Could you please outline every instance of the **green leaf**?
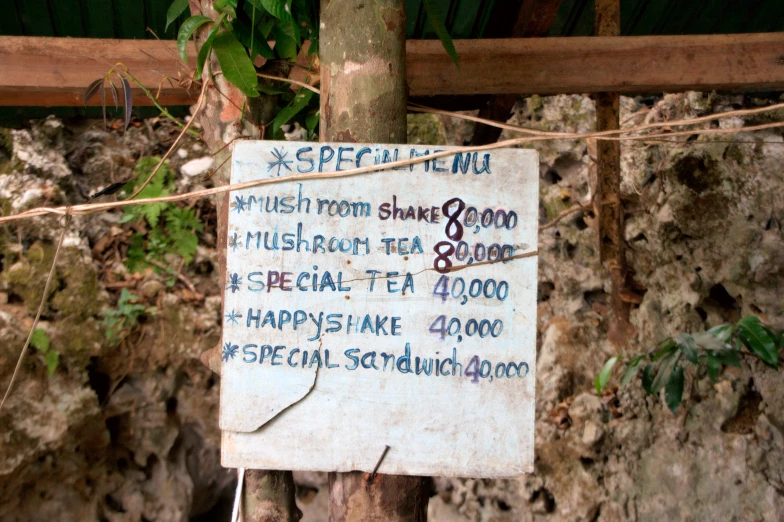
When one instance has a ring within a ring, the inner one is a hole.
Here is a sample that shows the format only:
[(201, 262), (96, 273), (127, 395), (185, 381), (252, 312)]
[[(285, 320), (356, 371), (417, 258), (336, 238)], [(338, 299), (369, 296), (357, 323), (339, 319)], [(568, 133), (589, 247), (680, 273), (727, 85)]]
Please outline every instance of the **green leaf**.
[(221, 11), (227, 6), (231, 7), (236, 10), (238, 6), (238, 0), (215, 0), (213, 6), (217, 11)]
[(719, 350), (723, 349), (727, 346), (726, 342), (708, 332), (703, 332), (692, 335), (696, 344), (706, 350)]
[(599, 396), (606, 387), (608, 383), (614, 367), (618, 360), (617, 356), (609, 359), (605, 364), (597, 376), (595, 380), (595, 388), (598, 396)]
[(621, 387), (626, 386), (634, 377), (637, 373), (642, 362), (645, 356), (641, 355), (638, 355), (631, 360), (627, 366), (623, 374), (621, 381)]
[(652, 389), (653, 376), (655, 365), (650, 363), (643, 369), (642, 380), (642, 385), (644, 390), (650, 394), (654, 393)]
[(291, 104), (279, 112), (272, 122), (273, 134), (277, 132), (279, 128), (303, 109), (307, 106), (314, 93), (308, 89), (301, 88), (292, 101)]
[(268, 84), (260, 81), (257, 87), (257, 91), (263, 94), (270, 95), (290, 94), (292, 92), (285, 83), (281, 82), (276, 82), (272, 84)]
[(173, 246), (178, 255), (180, 255), (185, 261), (185, 263), (190, 263), (197, 250), (198, 244), (198, 238), (194, 233), (180, 234), (174, 241)]
[(312, 12), (308, 4), (314, 4), (314, 2), (310, 2), (307, 0), (293, 0), (291, 3), (292, 18), (294, 18), (298, 27), (302, 27), (304, 31), (312, 31), (314, 25), (310, 13)]
[(212, 22), (210, 18), (200, 15), (196, 15), (188, 18), (182, 25), (178, 34), (177, 41), (177, 45), (180, 56), (183, 61), (187, 63), (187, 43), (194, 31), (203, 25)]
[(305, 121), (306, 123), (306, 127), (309, 132), (314, 132), (319, 122), (320, 116), (320, 112), (318, 111), (314, 113), (307, 116)]
[(776, 368), (778, 367), (778, 350), (775, 340), (765, 328), (760, 324), (760, 320), (755, 316), (747, 316), (738, 321), (737, 326), (737, 332), (740, 339), (747, 348), (767, 364)]
[(668, 380), (673, 368), (677, 363), (680, 358), (680, 352), (674, 351), (669, 354), (660, 362), (658, 371), (651, 385), (651, 389), (654, 394), (659, 392)]
[(707, 333), (708, 333), (719, 339), (724, 343), (728, 343), (732, 335), (734, 329), (734, 325), (730, 324), (722, 324), (709, 329)]
[(711, 350), (706, 351), (707, 355), (707, 359), (706, 363), (708, 375), (713, 382), (715, 382), (718, 380), (719, 372), (721, 368), (721, 363)]
[(50, 339), (44, 330), (40, 328), (36, 328), (34, 331), (30, 341), (30, 344), (37, 349), (44, 353), (48, 351), (50, 347)]
[(276, 18), (283, 21), (287, 21), (291, 19), (290, 8), (285, 0), (248, 0), (256, 7), (262, 9), (269, 13)]
[(47, 374), (50, 379), (59, 365), (59, 361), (60, 353), (54, 350), (49, 350), (51, 351), (46, 352), (44, 356), (45, 362), (47, 366)]
[[(157, 198), (169, 195), (169, 188), (173, 186), (172, 180), (174, 176), (169, 164), (165, 162), (158, 171), (147, 186), (140, 193), (138, 198)], [(140, 217), (144, 217), (151, 227), (156, 227), (158, 222), (158, 218), (168, 205), (167, 203), (152, 203), (144, 205), (124, 207), (123, 211), (124, 215), (122, 219), (125, 221), (131, 221)], [(137, 176), (134, 186), (138, 183), (142, 183), (149, 175), (161, 159), (158, 157), (147, 157), (139, 160), (135, 169)], [(124, 216), (132, 216), (129, 220)]]
[(665, 398), (668, 408), (675, 414), (681, 402), (684, 388), (684, 375), (682, 366), (676, 365), (667, 381), (665, 389)]
[(170, 6), (167, 12), (167, 18), (165, 30), (168, 30), (169, 25), (175, 20), (187, 9), (189, 4), (189, 0), (174, 0)]
[(733, 349), (724, 349), (720, 350), (715, 350), (713, 353), (714, 357), (720, 362), (725, 365), (740, 368), (740, 359), (738, 351)]
[(246, 48), (251, 49), (256, 53), (267, 59), (274, 59), (275, 55), (272, 49), (269, 45), (266, 39), (256, 27), (251, 32), (251, 24), (242, 18), (238, 18), (232, 21), (232, 30), (237, 38)]
[(675, 342), (672, 338), (667, 338), (658, 344), (659, 349), (655, 353), (651, 359), (655, 362), (661, 359), (665, 356), (671, 353), (677, 348), (677, 344)]
[(213, 41), (213, 48), (225, 78), (243, 92), (246, 96), (251, 97), (259, 96), (256, 87), (258, 80), (254, 66), (242, 45), (230, 31), (220, 31)]
[(132, 236), (130, 240), (130, 244), (126, 254), (126, 260), (123, 262), (130, 272), (134, 273), (143, 272), (149, 265), (146, 258), (144, 237), (140, 234), (137, 233)]
[(219, 21), (212, 26), (204, 42), (199, 50), (197, 57), (196, 71), (196, 75), (195, 79), (200, 79), (202, 74), (204, 65), (212, 48), (213, 42), (222, 24), (223, 17)]
[(280, 58), (287, 58), (291, 60), (296, 60), (298, 51), (297, 43), (290, 26), (279, 26), (274, 29), (275, 41), (275, 50)]
[(694, 364), (698, 364), (698, 355), (696, 342), (692, 336), (684, 333), (676, 335), (675, 340), (684, 356), (688, 361)]
[(459, 69), (459, 63), (457, 53), (450, 35), (445, 26), (445, 21), (446, 17), (441, 8), (440, 3), (436, 0), (423, 0), (423, 5), (428, 18), (434, 30), (438, 36), (448, 55)]
[(269, 38), (271, 34), (273, 29), (278, 21), (273, 17), (269, 16), (264, 19), (256, 24), (258, 30), (265, 39)]

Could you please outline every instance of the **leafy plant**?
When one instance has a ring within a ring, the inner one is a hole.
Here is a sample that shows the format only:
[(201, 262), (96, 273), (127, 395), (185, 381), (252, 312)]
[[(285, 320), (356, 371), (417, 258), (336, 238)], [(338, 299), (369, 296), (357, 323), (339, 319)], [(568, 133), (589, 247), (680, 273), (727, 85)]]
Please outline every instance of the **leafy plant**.
[(107, 340), (114, 344), (119, 344), (138, 324), (140, 317), (147, 314), (154, 315), (158, 310), (154, 307), (149, 307), (139, 304), (139, 297), (131, 293), (126, 288), (123, 288), (116, 309), (106, 310), (101, 313), (104, 317), (103, 324), (106, 329), (105, 333)]
[(447, 53), (454, 63), (459, 69), (459, 62), (457, 53), (450, 35), (445, 26), (445, 21), (446, 17), (441, 8), (441, 3), (436, 0), (423, 0), (423, 6), (430, 22), (434, 30), (441, 41)]
[[(650, 394), (655, 395), (665, 389), (665, 401), (671, 412), (676, 412), (683, 399), (684, 383), (684, 365), (688, 363), (696, 367), (699, 373), (705, 371), (714, 383), (724, 366), (740, 367), (740, 355), (756, 356), (771, 367), (778, 368), (778, 360), (784, 344), (784, 331), (775, 331), (755, 316), (745, 316), (736, 323), (719, 325), (705, 332), (693, 335), (684, 333), (664, 339), (651, 352), (631, 358), (627, 363), (619, 385), (625, 386), (634, 378), (642, 367), (642, 387)], [(596, 392), (600, 394), (608, 385), (613, 369), (620, 358), (614, 357), (606, 362), (595, 381)]]
[(36, 327), (30, 340), (30, 344), (42, 353), (46, 364), (48, 377), (52, 376), (58, 367), (60, 354), (55, 350), (51, 348), (51, 340), (44, 330)]
[[(144, 205), (135, 205), (124, 207), (120, 223), (135, 222), (146, 226), (146, 233), (136, 233), (131, 238), (125, 264), (128, 269), (134, 272), (139, 272), (150, 267), (157, 271), (166, 266), (165, 255), (172, 253), (182, 257), (187, 264), (191, 261), (198, 245), (197, 233), (203, 231), (203, 225), (192, 208), (185, 207), (181, 208), (172, 203), (151, 203)], [(167, 196), (174, 187), (174, 173), (169, 164), (165, 162), (150, 182), (139, 194), (139, 198), (157, 198)], [(129, 183), (124, 190), (130, 193), (147, 178), (160, 160), (157, 156), (140, 159), (136, 167), (136, 176), (133, 182)]]
[[(103, 117), (105, 126), (107, 115), (106, 99), (107, 81), (115, 107), (118, 108), (118, 90), (114, 83), (114, 79), (118, 80), (122, 88), (122, 95), (120, 99), (123, 109), (125, 132), (130, 124), (133, 106), (133, 101), (130, 84), (132, 82), (143, 91), (161, 113), (165, 117), (180, 127), (185, 127), (184, 123), (177, 119), (164, 107), (159, 103), (157, 98), (147, 87), (131, 74), (127, 67), (121, 63), (117, 63), (102, 77), (92, 82), (83, 93), (83, 104), (86, 105), (89, 100), (100, 93)], [(198, 133), (189, 128), (188, 133), (195, 137), (199, 137)], [(99, 195), (113, 194), (110, 190)]]
[[(319, 49), (318, 26), (319, 0), (216, 0), (211, 4), (219, 16), (215, 21), (201, 14), (191, 16), (184, 21), (179, 30), (177, 44), (180, 56), (187, 64), (187, 43), (197, 30), (205, 27), (209, 28), (207, 35), (197, 54), (195, 79), (201, 78), (205, 64), (211, 52), (214, 52), (225, 78), (249, 98), (254, 98), (262, 94), (279, 96), (278, 115), (272, 122), (272, 138), (283, 138), (279, 130), (282, 125), (295, 119), (312, 133), (318, 122), (318, 98), (310, 91), (302, 89), (296, 94), (285, 86), (271, 86), (259, 81), (254, 63), (259, 56), (271, 61), (294, 62), (306, 41), (309, 42), (308, 55), (316, 55)], [(445, 16), (437, 0), (424, 0), (425, 12), (452, 61), (459, 67), (458, 57), (452, 40), (445, 26)], [(188, 0), (174, 0), (167, 11), (167, 27), (188, 8)], [(274, 48), (269, 45), (269, 39), (275, 42)]]
[(92, 82), (83, 93), (83, 104), (86, 105), (88, 101), (98, 94), (101, 96), (101, 103), (104, 120), (104, 124), (106, 127), (106, 101), (107, 83), (112, 97), (115, 108), (118, 108), (118, 90), (113, 80), (117, 79), (122, 89), (122, 100), (124, 119), (124, 131), (127, 130), (130, 123), (133, 104), (130, 84), (127, 78), (127, 71), (122, 71), (123, 66), (119, 64), (110, 69), (103, 77)]

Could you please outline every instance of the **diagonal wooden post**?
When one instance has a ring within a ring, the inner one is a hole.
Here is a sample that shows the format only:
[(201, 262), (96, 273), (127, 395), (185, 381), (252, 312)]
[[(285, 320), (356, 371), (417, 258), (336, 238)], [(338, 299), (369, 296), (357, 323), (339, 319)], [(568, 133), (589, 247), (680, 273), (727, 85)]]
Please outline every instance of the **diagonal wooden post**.
[[(611, 302), (613, 314), (609, 335), (610, 340), (617, 346), (623, 346), (632, 333), (632, 327), (629, 320), (630, 305), (622, 299), (622, 292), (626, 285), (627, 269), (623, 231), (623, 209), (621, 197), (620, 141), (598, 140), (597, 145), (597, 168), (598, 176), (597, 207), (601, 261), (609, 266), (612, 288)], [(595, 36), (620, 36), (620, 0), (595, 0)], [(619, 114), (620, 94), (616, 92), (602, 92), (595, 95), (596, 111), (596, 131), (615, 130), (620, 128)]]
[[(320, 24), (321, 98), (320, 137), (322, 141), (389, 143), (403, 143), (407, 142), (405, 63), (405, 13), (403, 0), (322, 0)], [(352, 472), (348, 473), (330, 473), (330, 521), (425, 521), (431, 485), (430, 478)], [(405, 448), (391, 448), (390, 451), (405, 451)], [(380, 440), (379, 455), (384, 446)]]

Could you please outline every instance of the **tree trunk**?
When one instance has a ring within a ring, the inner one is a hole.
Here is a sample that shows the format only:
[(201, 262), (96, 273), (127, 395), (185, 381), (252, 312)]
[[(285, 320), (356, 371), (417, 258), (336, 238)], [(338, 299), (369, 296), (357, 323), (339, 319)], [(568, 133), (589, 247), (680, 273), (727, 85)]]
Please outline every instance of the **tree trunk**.
[[(274, 110), (277, 104), (276, 97), (263, 95), (255, 99), (243, 118), (239, 108), (244, 106), (245, 96), (220, 75), (209, 74), (211, 84), (205, 92), (206, 100), (198, 121), (203, 129), (203, 140), (212, 153), (219, 151), (214, 158), (216, 170), (212, 177), (216, 186), (227, 185), (230, 181), (230, 165), (231, 147), (225, 145), (239, 137), (261, 138), (264, 127), (275, 115)], [(245, 476), (245, 484), (242, 502), (246, 522), (297, 522), (302, 515), (295, 502), (295, 486), (291, 471), (248, 470)], [(225, 288), (229, 192), (216, 196), (219, 269), (220, 286)], [(216, 20), (217, 16), (211, 6), (212, 0), (191, 0), (191, 13), (202, 14)], [(202, 355), (202, 360), (216, 372), (220, 374), (220, 344)], [(268, 65), (279, 68), (270, 74), (287, 75), (289, 68), (278, 63)], [(206, 35), (206, 28), (197, 33), (197, 47), (202, 45)], [(213, 54), (209, 66), (210, 72), (219, 71), (219, 65)]]
[(320, 137), (322, 141), (393, 143), (407, 142), (406, 125), (405, 43), (405, 16), (403, 0), (322, 0), (320, 22), (321, 100)]
[[(407, 142), (405, 64), (405, 14), (403, 0), (322, 0), (320, 26), (321, 104), (320, 139), (324, 141), (382, 143), (403, 143)], [(426, 521), (431, 480), (424, 477), (400, 476), (352, 472), (330, 474), (330, 521)]]

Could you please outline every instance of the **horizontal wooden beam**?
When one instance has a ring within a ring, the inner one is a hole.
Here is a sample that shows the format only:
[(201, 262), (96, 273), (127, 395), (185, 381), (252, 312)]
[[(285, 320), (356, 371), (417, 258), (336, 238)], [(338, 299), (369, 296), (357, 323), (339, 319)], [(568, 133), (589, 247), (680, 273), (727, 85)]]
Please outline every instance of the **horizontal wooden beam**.
[(460, 63), (459, 70), (452, 64), (438, 41), (408, 41), (407, 73), (411, 95), (533, 94), (587, 93), (610, 91), (626, 93), (667, 92), (690, 90), (713, 90), (784, 89), (784, 32), (728, 35), (615, 37), (559, 37), (455, 41)]
[[(460, 70), (450, 61), (439, 41), (412, 40), (407, 43), (407, 78), (411, 96), (509, 94), (546, 94), (615, 91), (628, 93), (723, 89), (728, 90), (768, 89), (784, 91), (784, 32), (729, 35), (612, 37), (535, 38), (455, 41), (460, 61)], [(154, 93), (160, 89), (160, 101), (166, 105), (186, 105), (194, 102), (197, 94), (177, 84), (190, 74), (177, 55), (175, 43), (170, 41), (81, 39), (25, 37), (0, 37), (0, 106), (81, 106), (84, 88), (119, 62)], [(134, 103), (139, 106), (152, 104), (140, 89), (134, 89)], [(195, 49), (191, 43), (188, 50), (190, 68), (194, 63)], [(91, 104), (101, 104), (97, 96)]]
[[(25, 37), (7, 37), (0, 37), (0, 106), (83, 106), (82, 95), (88, 85), (104, 75), (115, 65), (122, 64), (130, 73), (155, 94), (163, 105), (186, 105), (194, 103), (199, 93), (192, 93), (178, 84), (188, 76), (188, 69), (179, 58), (175, 41)], [(134, 105), (152, 105), (152, 101), (138, 88), (132, 88)], [(195, 68), (195, 48), (191, 41), (188, 50), (190, 68)], [(101, 105), (100, 95), (91, 100), (90, 105)], [(111, 96), (107, 92), (107, 104), (114, 105)], [(115, 85), (120, 89), (120, 82), (115, 78)]]

